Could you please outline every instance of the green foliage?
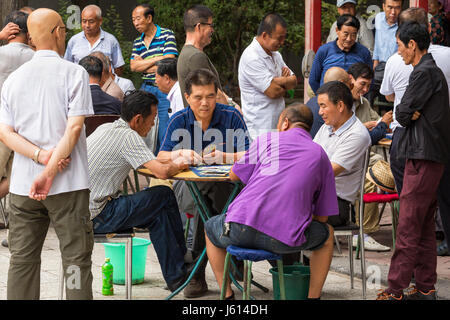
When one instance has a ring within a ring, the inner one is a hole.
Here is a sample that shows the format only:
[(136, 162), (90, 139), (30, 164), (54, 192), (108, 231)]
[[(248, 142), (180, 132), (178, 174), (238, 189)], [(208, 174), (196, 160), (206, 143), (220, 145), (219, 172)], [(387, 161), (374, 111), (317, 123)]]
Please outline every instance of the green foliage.
[[(67, 10), (70, 5), (71, 7), (72, 3), (70, 0), (58, 0), (58, 12), (61, 16), (63, 21), (67, 26), (67, 22), (71, 15), (71, 13)], [(67, 28), (66, 31), (66, 45), (72, 36), (78, 33), (82, 30), (80, 24), (79, 28)]]

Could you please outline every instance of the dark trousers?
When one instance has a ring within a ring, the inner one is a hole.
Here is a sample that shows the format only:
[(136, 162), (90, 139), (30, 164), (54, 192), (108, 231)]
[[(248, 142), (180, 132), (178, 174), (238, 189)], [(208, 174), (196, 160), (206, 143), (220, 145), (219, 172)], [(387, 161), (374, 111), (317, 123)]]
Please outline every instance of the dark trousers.
[(450, 161), (446, 166), (438, 188), (438, 204), (442, 225), (444, 231), (447, 244), (450, 248)]
[(93, 219), (95, 233), (108, 233), (129, 229), (134, 227), (149, 228), (150, 237), (158, 258), (163, 276), (168, 285), (172, 285), (181, 279), (186, 274), (186, 267), (184, 261), (184, 256), (186, 252), (186, 248), (180, 216), (178, 207), (174, 193), (169, 187), (163, 186), (156, 186), (128, 196), (122, 196), (116, 199), (110, 200), (102, 211), (97, 217)]
[(342, 199), (338, 197), (337, 199), (338, 201), (339, 215), (329, 216), (328, 219), (328, 224), (329, 224), (334, 227), (343, 226), (345, 226), (349, 224), (350, 220), (351, 208), (351, 204), (349, 201)]
[(437, 204), (437, 191), (444, 169), (443, 164), (425, 160), (414, 160), (408, 159), (405, 168), (402, 192), (400, 196), (400, 209), (395, 250), (392, 257), (388, 277), (388, 287), (387, 292), (399, 295), (408, 287), (413, 273), (416, 280), (416, 285), (419, 290), (426, 291), (434, 289), (437, 277), (436, 272), (437, 259), (436, 250), (435, 223), (435, 212)]
[(392, 143), (390, 149), (390, 165), (392, 173), (394, 177), (397, 192), (400, 196), (402, 190), (403, 182), (403, 178), (405, 167), (406, 159), (405, 155), (398, 150), (399, 144), (403, 137), (405, 129), (401, 127), (395, 129), (392, 139)]

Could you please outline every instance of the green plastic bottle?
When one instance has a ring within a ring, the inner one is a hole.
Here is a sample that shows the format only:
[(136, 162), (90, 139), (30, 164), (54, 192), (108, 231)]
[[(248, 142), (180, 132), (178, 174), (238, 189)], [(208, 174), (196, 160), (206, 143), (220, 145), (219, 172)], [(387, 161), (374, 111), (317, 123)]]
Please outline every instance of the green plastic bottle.
[(113, 266), (110, 262), (110, 258), (105, 258), (105, 262), (102, 266), (102, 294), (106, 296), (114, 295), (113, 278)]

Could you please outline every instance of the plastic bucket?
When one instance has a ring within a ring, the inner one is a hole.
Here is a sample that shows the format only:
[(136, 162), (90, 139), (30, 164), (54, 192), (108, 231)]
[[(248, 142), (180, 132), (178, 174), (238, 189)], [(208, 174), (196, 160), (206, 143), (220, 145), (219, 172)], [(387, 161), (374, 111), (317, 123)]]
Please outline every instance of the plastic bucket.
[[(140, 238), (133, 238), (132, 241), (132, 284), (139, 284), (144, 282), (145, 270), (148, 246), (151, 244), (151, 240)], [(105, 257), (110, 259), (111, 264), (113, 265), (113, 283), (122, 285), (125, 284), (125, 243), (103, 243), (105, 250)]]
[[(306, 300), (308, 296), (309, 289), (310, 275), (310, 267), (299, 264), (295, 264), (293, 265), (283, 266), (283, 270), (285, 287), (286, 299), (289, 300)], [(272, 274), (273, 286), (273, 294), (274, 300), (280, 300), (279, 276), (277, 267), (273, 267), (268, 271)]]

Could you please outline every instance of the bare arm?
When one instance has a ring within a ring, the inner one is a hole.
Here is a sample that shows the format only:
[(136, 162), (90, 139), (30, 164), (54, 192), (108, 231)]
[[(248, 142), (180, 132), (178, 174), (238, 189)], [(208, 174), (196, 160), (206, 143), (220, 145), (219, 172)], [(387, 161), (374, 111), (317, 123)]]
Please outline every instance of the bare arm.
[(229, 177), (231, 181), (236, 181), (236, 182), (240, 181), (240, 178), (231, 170), (230, 169)]
[(169, 161), (178, 162), (182, 161), (186, 163), (196, 165), (202, 163), (202, 159), (200, 155), (194, 151), (193, 150), (181, 149), (183, 150), (167, 151), (160, 151), (157, 156), (157, 160), (164, 162)]
[(175, 58), (175, 56), (170, 54), (169, 55), (161, 56), (156, 57), (148, 59), (143, 59), (139, 56), (135, 56), (134, 59), (130, 59), (130, 67), (131, 71), (136, 72), (149, 72), (148, 68), (149, 69), (151, 68), (159, 61), (168, 58)]
[(188, 168), (190, 166), (186, 163), (180, 162), (177, 163), (170, 160), (160, 160), (156, 159), (148, 162), (143, 165), (148, 169), (159, 179), (167, 179)]
[(317, 221), (319, 222), (326, 223), (328, 220), (328, 216), (321, 216), (313, 215), (312, 219)]
[(385, 96), (386, 100), (390, 102), (394, 102), (395, 100), (395, 93), (388, 95)]
[(333, 162), (331, 162), (332, 167), (335, 178), (337, 176), (345, 170), (346, 169), (341, 166)]

